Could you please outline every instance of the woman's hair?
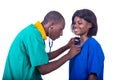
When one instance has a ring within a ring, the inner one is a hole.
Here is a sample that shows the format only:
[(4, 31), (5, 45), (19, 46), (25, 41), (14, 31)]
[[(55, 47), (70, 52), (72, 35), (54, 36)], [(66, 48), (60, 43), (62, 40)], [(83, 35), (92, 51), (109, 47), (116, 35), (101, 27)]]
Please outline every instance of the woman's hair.
[(56, 24), (60, 23), (61, 21), (65, 21), (64, 18), (59, 12), (55, 11), (50, 11), (50, 12), (45, 15), (47, 16), (45, 16), (43, 21), (42, 24), (47, 24), (47, 23), (52, 21), (53, 22)]
[(82, 18), (88, 22), (93, 24), (92, 25), (92, 26), (89, 30), (87, 35), (88, 37), (95, 36), (97, 33), (98, 27), (97, 23), (97, 19), (95, 15), (91, 10), (87, 9), (80, 9), (82, 10), (78, 10), (73, 14), (72, 19), (72, 24), (71, 23), (72, 28), (73, 31), (73, 25), (72, 27), (73, 23), (74, 25), (74, 19), (76, 16), (80, 18)]

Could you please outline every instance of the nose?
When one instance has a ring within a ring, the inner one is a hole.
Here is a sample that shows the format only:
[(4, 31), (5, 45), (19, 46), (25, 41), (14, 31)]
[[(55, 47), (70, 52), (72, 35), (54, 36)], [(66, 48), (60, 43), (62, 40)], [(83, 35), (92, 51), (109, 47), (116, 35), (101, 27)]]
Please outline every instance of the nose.
[(75, 28), (79, 25), (76, 23), (73, 25), (74, 27)]
[(73, 30), (79, 27), (79, 25), (78, 24), (74, 24), (73, 26)]

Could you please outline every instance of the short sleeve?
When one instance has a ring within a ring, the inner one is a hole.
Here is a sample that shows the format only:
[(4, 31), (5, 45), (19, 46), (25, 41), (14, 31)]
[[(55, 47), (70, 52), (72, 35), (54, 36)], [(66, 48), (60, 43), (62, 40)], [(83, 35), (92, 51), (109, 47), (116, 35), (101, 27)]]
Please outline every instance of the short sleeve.
[(36, 36), (37, 37), (33, 36), (29, 36), (31, 37), (27, 40), (28, 48), (27, 46), (28, 55), (30, 59), (31, 65), (33, 66), (37, 66), (48, 63), (48, 56), (45, 50), (45, 43), (43, 39), (42, 40), (42, 36), (41, 38)]
[(104, 65), (104, 54), (102, 49), (100, 45), (100, 44), (95, 41), (93, 41), (89, 44), (89, 48), (88, 61), (88, 71), (89, 75), (91, 73), (96, 73), (97, 75), (101, 75), (99, 74), (103, 71)]

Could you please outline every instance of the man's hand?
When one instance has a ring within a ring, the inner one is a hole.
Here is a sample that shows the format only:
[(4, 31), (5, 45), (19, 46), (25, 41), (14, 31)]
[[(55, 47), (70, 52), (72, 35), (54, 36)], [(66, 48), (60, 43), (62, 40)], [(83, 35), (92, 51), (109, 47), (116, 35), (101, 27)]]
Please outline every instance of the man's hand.
[(70, 55), (70, 58), (72, 58), (78, 54), (79, 54), (80, 50), (81, 50), (81, 46), (77, 45), (72, 45), (68, 54)]
[(67, 44), (68, 48), (70, 48), (73, 44), (74, 46), (75, 42), (76, 38), (79, 38), (77, 37), (73, 37), (75, 38), (71, 38)]

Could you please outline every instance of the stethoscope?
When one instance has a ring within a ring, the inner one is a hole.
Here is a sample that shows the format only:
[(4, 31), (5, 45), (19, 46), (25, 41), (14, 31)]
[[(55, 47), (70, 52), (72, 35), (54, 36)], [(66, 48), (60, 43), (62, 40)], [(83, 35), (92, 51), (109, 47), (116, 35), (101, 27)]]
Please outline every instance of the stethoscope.
[(50, 27), (49, 30), (49, 53), (51, 53), (51, 49), (53, 46), (53, 41), (54, 40), (50, 39)]
[(52, 41), (49, 37), (49, 53), (51, 53), (51, 49), (53, 46), (53, 39)]

